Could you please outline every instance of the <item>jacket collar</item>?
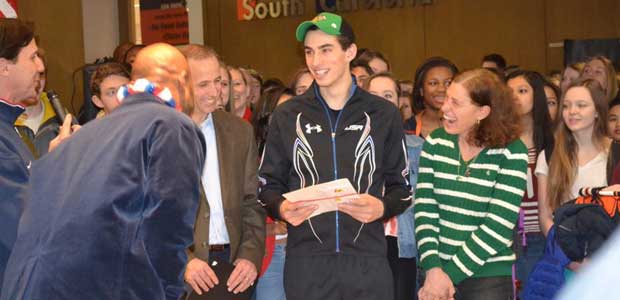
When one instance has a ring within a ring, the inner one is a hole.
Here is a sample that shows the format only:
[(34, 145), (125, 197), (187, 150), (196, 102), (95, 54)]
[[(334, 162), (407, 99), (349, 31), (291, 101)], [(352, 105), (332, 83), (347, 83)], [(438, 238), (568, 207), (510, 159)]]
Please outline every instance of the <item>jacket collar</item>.
[(16, 103), (8, 101), (9, 100), (0, 99), (0, 121), (10, 124), (12, 126), (20, 115), (25, 111), (25, 107), (21, 104)]
[[(320, 89), (315, 80), (309, 89), (309, 90), (313, 90), (312, 91), (320, 103), (326, 107), (328, 107), (327, 103), (324, 99), (322, 95), (320, 93)], [(354, 76), (352, 75), (351, 74), (352, 80), (352, 84), (350, 88), (349, 87), (349, 92), (347, 100), (344, 105), (343, 108), (353, 99), (356, 94), (358, 87)]]
[[(132, 94), (123, 99), (122, 103), (117, 108), (117, 109), (123, 106), (125, 106), (125, 104), (129, 104), (133, 105), (146, 102), (153, 102), (158, 104), (163, 105), (169, 106), (160, 98), (150, 93), (135, 93), (137, 94)], [(112, 113), (115, 111), (111, 112)]]

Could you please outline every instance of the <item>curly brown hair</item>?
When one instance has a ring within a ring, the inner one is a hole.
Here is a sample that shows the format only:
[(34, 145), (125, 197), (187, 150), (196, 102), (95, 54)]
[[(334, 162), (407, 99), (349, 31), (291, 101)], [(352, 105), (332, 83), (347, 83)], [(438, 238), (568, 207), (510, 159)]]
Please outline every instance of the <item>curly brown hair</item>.
[(108, 62), (98, 66), (91, 76), (89, 86), (91, 95), (101, 96), (101, 83), (108, 77), (114, 75), (125, 77), (130, 80), (130, 74), (123, 65), (115, 62)]
[(462, 73), (455, 77), (453, 81), (462, 84), (464, 88), (468, 91), (469, 96), (476, 105), (481, 106), (490, 106), (490, 114), (480, 122), (468, 137), (468, 143), (481, 147), (504, 147), (509, 143), (519, 138), (521, 133), (521, 123), (517, 111), (516, 106), (511, 89), (494, 73), (485, 69), (474, 69)]

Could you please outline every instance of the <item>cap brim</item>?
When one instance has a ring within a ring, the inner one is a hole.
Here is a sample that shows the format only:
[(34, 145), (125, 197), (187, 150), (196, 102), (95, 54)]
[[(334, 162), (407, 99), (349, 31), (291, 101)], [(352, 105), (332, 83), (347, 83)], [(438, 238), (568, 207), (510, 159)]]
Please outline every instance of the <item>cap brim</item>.
[(305, 21), (298, 26), (296, 32), (296, 38), (299, 42), (303, 42), (306, 34), (308, 30), (311, 26), (316, 25), (311, 21)]

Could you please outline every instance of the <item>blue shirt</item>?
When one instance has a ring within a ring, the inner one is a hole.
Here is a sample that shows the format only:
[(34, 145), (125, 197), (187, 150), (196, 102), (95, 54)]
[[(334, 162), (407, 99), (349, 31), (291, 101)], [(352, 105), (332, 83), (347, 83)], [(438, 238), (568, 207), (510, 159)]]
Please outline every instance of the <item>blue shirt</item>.
[(209, 114), (207, 118), (201, 125), (201, 130), (205, 138), (207, 151), (206, 152), (206, 161), (202, 176), (202, 183), (210, 209), (209, 240), (209, 245), (229, 244), (230, 239), (226, 228), (221, 193), (219, 166), (217, 147), (217, 143), (212, 114)]

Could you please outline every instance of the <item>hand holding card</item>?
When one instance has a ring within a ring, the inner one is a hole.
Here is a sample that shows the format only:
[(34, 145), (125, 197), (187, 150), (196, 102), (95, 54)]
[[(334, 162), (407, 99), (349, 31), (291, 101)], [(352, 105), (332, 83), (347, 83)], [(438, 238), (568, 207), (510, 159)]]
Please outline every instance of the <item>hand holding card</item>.
[(310, 218), (323, 213), (338, 210), (338, 204), (343, 203), (350, 202), (351, 200), (359, 198), (357, 191), (355, 190), (349, 180), (345, 178), (308, 187), (284, 194), (283, 196), (291, 203), (300, 209), (304, 209), (304, 207), (316, 207), (312, 213), (306, 218)]

